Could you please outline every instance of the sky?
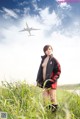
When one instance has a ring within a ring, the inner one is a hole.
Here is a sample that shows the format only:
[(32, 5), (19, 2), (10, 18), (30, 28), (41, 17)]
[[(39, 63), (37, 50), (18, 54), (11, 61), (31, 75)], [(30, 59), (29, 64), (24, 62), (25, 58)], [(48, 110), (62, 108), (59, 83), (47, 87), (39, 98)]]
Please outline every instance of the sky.
[[(80, 83), (80, 74), (79, 76), (80, 71), (79, 66), (80, 68), (80, 52), (79, 54), (80, 48), (80, 0), (0, 0), (0, 82), (5, 81), (12, 82), (21, 81), (25, 81), (30, 84), (36, 84), (36, 80), (37, 74), (41, 60), (41, 56), (44, 55), (43, 50), (44, 45), (49, 44), (53, 47), (53, 53), (54, 57), (58, 60), (61, 66), (61, 73), (60, 77), (58, 81), (58, 85), (69, 84), (75, 84)], [(26, 28), (26, 23), (31, 27), (40, 29), (41, 30), (31, 31), (31, 34), (34, 36), (29, 36), (29, 34), (27, 31), (23, 32), (18, 32), (21, 30), (25, 28)]]

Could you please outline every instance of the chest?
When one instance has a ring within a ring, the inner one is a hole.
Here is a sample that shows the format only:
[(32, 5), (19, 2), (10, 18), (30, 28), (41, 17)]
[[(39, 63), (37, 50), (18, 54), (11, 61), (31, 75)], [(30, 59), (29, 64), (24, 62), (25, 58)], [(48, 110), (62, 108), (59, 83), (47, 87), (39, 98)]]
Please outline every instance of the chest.
[(45, 66), (47, 70), (53, 70), (55, 67), (55, 62), (53, 58), (52, 59), (48, 58), (45, 58), (42, 64), (43, 69)]
[(46, 67), (49, 61), (49, 57), (46, 57), (43, 62), (42, 65), (43, 68)]

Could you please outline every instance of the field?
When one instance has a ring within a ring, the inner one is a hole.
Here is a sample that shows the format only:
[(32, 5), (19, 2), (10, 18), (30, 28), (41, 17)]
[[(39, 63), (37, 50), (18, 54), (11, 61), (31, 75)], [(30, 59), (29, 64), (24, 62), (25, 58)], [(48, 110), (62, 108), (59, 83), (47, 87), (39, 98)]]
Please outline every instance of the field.
[(0, 86), (0, 112), (7, 112), (8, 115), (8, 119), (80, 119), (80, 98), (77, 94), (75, 95), (71, 93), (70, 93), (65, 90), (61, 88), (58, 88), (57, 93), (57, 97), (59, 105), (58, 110), (54, 113), (53, 114), (50, 110), (46, 109), (46, 105), (45, 107), (43, 102), (42, 95), (42, 89), (38, 88), (38, 87), (26, 84), (26, 82), (17, 82), (13, 84), (6, 82), (5, 82), (1, 88)]
[(80, 90), (80, 84), (68, 84), (64, 85), (58, 86), (60, 89), (73, 90)]

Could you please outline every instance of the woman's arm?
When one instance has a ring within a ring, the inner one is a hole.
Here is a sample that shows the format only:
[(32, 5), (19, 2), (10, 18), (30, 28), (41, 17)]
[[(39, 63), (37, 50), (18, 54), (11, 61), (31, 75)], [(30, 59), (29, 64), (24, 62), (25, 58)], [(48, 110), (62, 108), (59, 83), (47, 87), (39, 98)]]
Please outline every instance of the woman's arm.
[(55, 63), (52, 75), (52, 80), (56, 82), (59, 77), (60, 77), (61, 71), (61, 67), (59, 62), (55, 59)]

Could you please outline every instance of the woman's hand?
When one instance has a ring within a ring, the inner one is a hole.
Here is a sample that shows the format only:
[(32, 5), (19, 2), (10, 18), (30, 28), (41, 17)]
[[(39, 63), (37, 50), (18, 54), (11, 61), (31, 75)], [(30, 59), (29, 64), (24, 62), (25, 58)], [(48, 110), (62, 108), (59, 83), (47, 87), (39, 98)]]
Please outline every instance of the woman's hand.
[(51, 88), (53, 83), (54, 83), (52, 79), (46, 79), (44, 82), (43, 88)]

